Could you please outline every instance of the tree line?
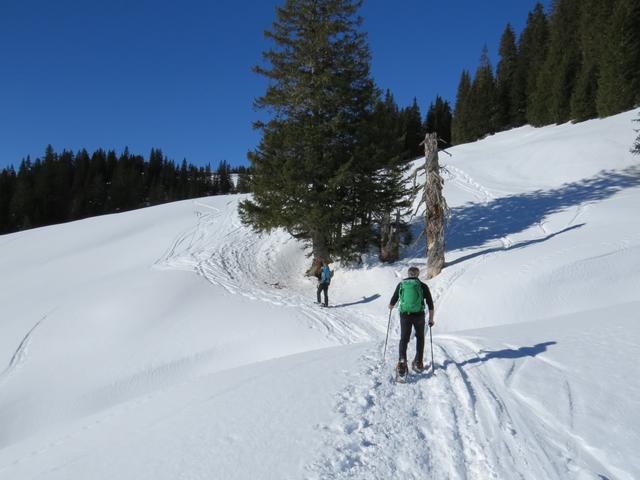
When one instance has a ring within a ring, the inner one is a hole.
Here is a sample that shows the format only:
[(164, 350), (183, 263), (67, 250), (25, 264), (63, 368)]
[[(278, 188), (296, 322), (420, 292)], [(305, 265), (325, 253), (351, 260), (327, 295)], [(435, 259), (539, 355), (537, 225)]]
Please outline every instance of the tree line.
[(84, 149), (75, 153), (66, 149), (57, 154), (52, 147), (48, 146), (43, 157), (33, 161), (29, 158), (23, 160), (17, 171), (12, 167), (4, 168), (0, 173), (0, 234), (95, 216), (139, 208), (179, 200), (204, 196), (248, 191), (248, 169), (244, 167), (233, 168), (225, 161), (220, 162), (214, 171), (209, 164), (205, 167), (197, 167), (184, 161), (179, 165), (167, 159), (159, 149), (152, 149), (147, 160), (142, 156), (130, 153), (126, 147), (119, 156), (115, 151), (99, 149), (90, 154)]
[(640, 3), (636, 0), (555, 0), (548, 15), (540, 3), (529, 13), (525, 28), (517, 39), (512, 27), (508, 23), (501, 37), (499, 48), (500, 59), (495, 74), (485, 46), (473, 78), (466, 69), (462, 72), (458, 87), (452, 128), (453, 142), (457, 144), (476, 140), (488, 134), (527, 124), (539, 126), (610, 116), (633, 108), (640, 103)]

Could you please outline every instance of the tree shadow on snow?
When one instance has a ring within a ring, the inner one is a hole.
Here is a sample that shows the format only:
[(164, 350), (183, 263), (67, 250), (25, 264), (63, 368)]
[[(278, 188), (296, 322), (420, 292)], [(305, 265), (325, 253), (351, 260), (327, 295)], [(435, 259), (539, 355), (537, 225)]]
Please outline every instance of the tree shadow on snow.
[(446, 240), (447, 251), (459, 249), (479, 247), (490, 241), (497, 240), (508, 235), (519, 233), (543, 221), (545, 217), (570, 207), (605, 200), (621, 190), (640, 185), (640, 167), (633, 166), (619, 171), (603, 171), (594, 177), (566, 184), (558, 188), (545, 191), (539, 190), (495, 199), (487, 203), (469, 203), (452, 209), (451, 221), (447, 229)]
[(527, 347), (521, 347), (517, 349), (506, 349), (494, 351), (480, 350), (481, 355), (461, 362), (457, 362), (448, 358), (439, 368), (445, 369), (452, 364), (461, 367), (472, 364), (479, 364), (494, 359), (515, 359), (527, 357), (534, 357), (546, 351), (549, 346), (557, 344), (555, 341), (549, 341), (547, 342), (539, 343), (533, 346)]
[(362, 299), (357, 301), (335, 305), (331, 306), (334, 308), (340, 308), (354, 305), (368, 303), (378, 299), (381, 295), (377, 293), (376, 294), (368, 296), (369, 297), (362, 297)]
[(510, 251), (526, 247), (535, 244), (544, 242), (558, 235), (581, 227), (586, 224), (581, 223), (550, 234), (544, 237), (540, 238), (516, 243), (508, 247), (495, 247), (475, 252), (471, 254), (460, 257), (450, 262), (445, 262), (445, 267), (451, 266), (471, 259), (480, 256), (499, 251)]

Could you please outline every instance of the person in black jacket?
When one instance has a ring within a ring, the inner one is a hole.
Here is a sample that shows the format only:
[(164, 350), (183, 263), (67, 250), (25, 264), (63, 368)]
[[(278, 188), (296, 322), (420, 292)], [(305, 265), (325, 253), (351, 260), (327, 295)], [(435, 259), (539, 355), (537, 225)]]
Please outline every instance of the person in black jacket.
[(425, 333), (425, 302), (429, 312), (429, 326), (434, 326), (434, 305), (430, 291), (427, 285), (419, 280), (419, 269), (411, 266), (408, 270), (408, 277), (400, 282), (396, 288), (389, 305), (389, 309), (393, 309), (400, 300), (400, 311), (401, 337), (399, 347), (399, 361), (397, 367), (398, 373), (401, 377), (407, 374), (407, 357), (406, 353), (411, 334), (412, 327), (415, 331), (416, 339), (416, 354), (412, 364), (415, 371), (423, 371), (425, 367), (423, 363)]

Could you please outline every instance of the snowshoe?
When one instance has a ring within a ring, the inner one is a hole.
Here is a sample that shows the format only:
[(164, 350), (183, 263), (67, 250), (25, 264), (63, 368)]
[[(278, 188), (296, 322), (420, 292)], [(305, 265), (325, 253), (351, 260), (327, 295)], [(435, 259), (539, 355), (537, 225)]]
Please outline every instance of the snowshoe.
[(399, 361), (396, 367), (396, 382), (401, 383), (406, 383), (406, 381), (408, 374), (408, 369), (405, 361)]
[(412, 363), (412, 369), (417, 373), (422, 373), (425, 369), (423, 362), (419, 362), (415, 360)]

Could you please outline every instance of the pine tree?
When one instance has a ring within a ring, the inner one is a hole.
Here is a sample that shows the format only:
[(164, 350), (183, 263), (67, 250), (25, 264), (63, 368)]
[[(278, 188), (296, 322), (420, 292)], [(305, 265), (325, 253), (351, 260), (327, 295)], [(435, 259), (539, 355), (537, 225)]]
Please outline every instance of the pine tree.
[(244, 167), (240, 167), (238, 171), (238, 181), (236, 187), (237, 192), (241, 194), (247, 193), (251, 192), (251, 176), (249, 171)]
[(9, 207), (9, 222), (15, 230), (19, 230), (31, 228), (33, 224), (33, 218), (35, 209), (35, 205), (33, 189), (33, 169), (31, 161), (29, 157), (23, 161), (22, 159), (16, 178), (15, 186)]
[(476, 71), (467, 100), (468, 104), (468, 110), (469, 124), (468, 133), (470, 142), (496, 131), (496, 118), (497, 114), (496, 89), (492, 66), (489, 59), (487, 46), (485, 46), (482, 52), (479, 65)]
[(424, 123), (423, 130), (426, 133), (436, 133), (438, 140), (438, 148), (441, 149), (446, 148), (451, 145), (452, 127), (452, 113), (448, 102), (444, 100), (438, 95), (433, 103), (431, 103)]
[(538, 77), (533, 101), (536, 107), (532, 112), (532, 123), (539, 126), (554, 123), (562, 123), (571, 119), (571, 99), (581, 64), (578, 30), (578, 21), (580, 13), (580, 0), (556, 0), (553, 5), (553, 9), (550, 20), (549, 50), (541, 71)]
[[(355, 216), (367, 219), (362, 222), (358, 244), (359, 250), (365, 251), (369, 242), (379, 246), (379, 259), (384, 262), (391, 262), (397, 259), (400, 234), (407, 230), (407, 226), (403, 219), (403, 209), (407, 208), (408, 193), (406, 186), (405, 173), (410, 166), (406, 159), (415, 157), (407, 147), (406, 139), (408, 134), (406, 117), (407, 109), (400, 111), (390, 91), (387, 90), (384, 100), (377, 100), (371, 121), (366, 129), (367, 141), (363, 143), (368, 149), (365, 155), (371, 163), (367, 168), (371, 173), (363, 174), (360, 180), (362, 193), (358, 202), (360, 211)], [(419, 114), (419, 110), (413, 108), (413, 114)], [(376, 230), (371, 230), (371, 224), (376, 224)]]
[(0, 234), (7, 233), (12, 231), (12, 224), (10, 214), (10, 205), (15, 187), (16, 179), (16, 175), (12, 166), (4, 168), (0, 174)]
[(601, 65), (605, 56), (609, 54), (606, 50), (607, 29), (602, 27), (609, 24), (612, 8), (615, 2), (598, 0), (583, 0), (579, 23), (579, 41), (581, 60), (581, 68), (571, 100), (571, 115), (573, 120), (582, 121), (597, 117), (597, 110), (596, 101)]
[(219, 164), (216, 174), (218, 182), (218, 190), (220, 194), (230, 194), (234, 187), (231, 177), (230, 171), (230, 167), (227, 161), (223, 159)]
[(598, 84), (597, 103), (598, 116), (606, 116), (618, 113), (632, 108), (640, 103), (640, 2), (636, 0), (616, 0), (610, 20), (607, 26), (606, 52), (603, 56)]
[(533, 11), (529, 13), (526, 25), (519, 39), (518, 48), (518, 61), (515, 85), (515, 98), (517, 117), (515, 123), (518, 125), (527, 122), (534, 123), (541, 108), (536, 101), (543, 101), (545, 97), (536, 95), (537, 80), (544, 64), (548, 48), (549, 27), (543, 6), (538, 2)]
[(499, 52), (501, 59), (497, 66), (496, 81), (496, 128), (499, 130), (510, 128), (517, 124), (518, 104), (517, 91), (515, 87), (518, 55), (515, 34), (510, 24), (507, 25), (501, 38)]
[(405, 135), (404, 147), (405, 151), (406, 159), (414, 159), (423, 155), (421, 144), (424, 136), (422, 129), (422, 119), (419, 107), (417, 103), (417, 99), (414, 97), (412, 104), (410, 107), (403, 109), (400, 115), (402, 120), (403, 128)]
[(71, 204), (69, 207), (69, 219), (72, 220), (83, 218), (88, 215), (88, 204), (87, 200), (88, 180), (90, 169), (90, 158), (88, 153), (84, 148), (75, 155), (73, 179), (71, 189)]
[(106, 151), (99, 149), (92, 154), (90, 163), (89, 178), (89, 182), (87, 194), (88, 210), (87, 215), (99, 215), (105, 213), (107, 210), (108, 192), (107, 187), (107, 160)]
[(258, 149), (248, 155), (253, 167), (253, 198), (240, 203), (241, 219), (259, 231), (281, 227), (310, 244), (314, 259), (327, 259), (334, 255), (347, 259), (357, 258), (358, 250), (371, 235), (373, 228), (371, 210), (378, 207), (371, 203), (371, 186), (384, 190), (384, 186), (375, 183), (375, 162), (369, 162), (366, 132), (376, 97), (376, 90), (369, 74), (369, 53), (364, 34), (358, 30), (361, 20), (356, 14), (362, 2), (358, 0), (287, 0), (282, 7), (277, 8), (277, 18), (267, 35), (276, 45), (262, 55), (271, 64), (266, 67), (256, 67), (254, 71), (267, 77), (270, 82), (265, 94), (255, 101), (256, 107), (269, 109), (273, 115), (269, 121), (256, 123), (263, 133)]
[(401, 117), (401, 113), (397, 105), (391, 92), (388, 89), (385, 94), (384, 100), (377, 100), (374, 109), (367, 131), (369, 140), (368, 144), (371, 149), (369, 154), (371, 161), (377, 165), (383, 166), (388, 161), (395, 161), (412, 157), (410, 151), (406, 148), (407, 142), (406, 121)]
[(457, 91), (455, 108), (452, 123), (452, 143), (457, 144), (464, 143), (472, 141), (469, 130), (470, 130), (469, 101), (469, 96), (471, 88), (471, 80), (469, 72), (463, 69)]

